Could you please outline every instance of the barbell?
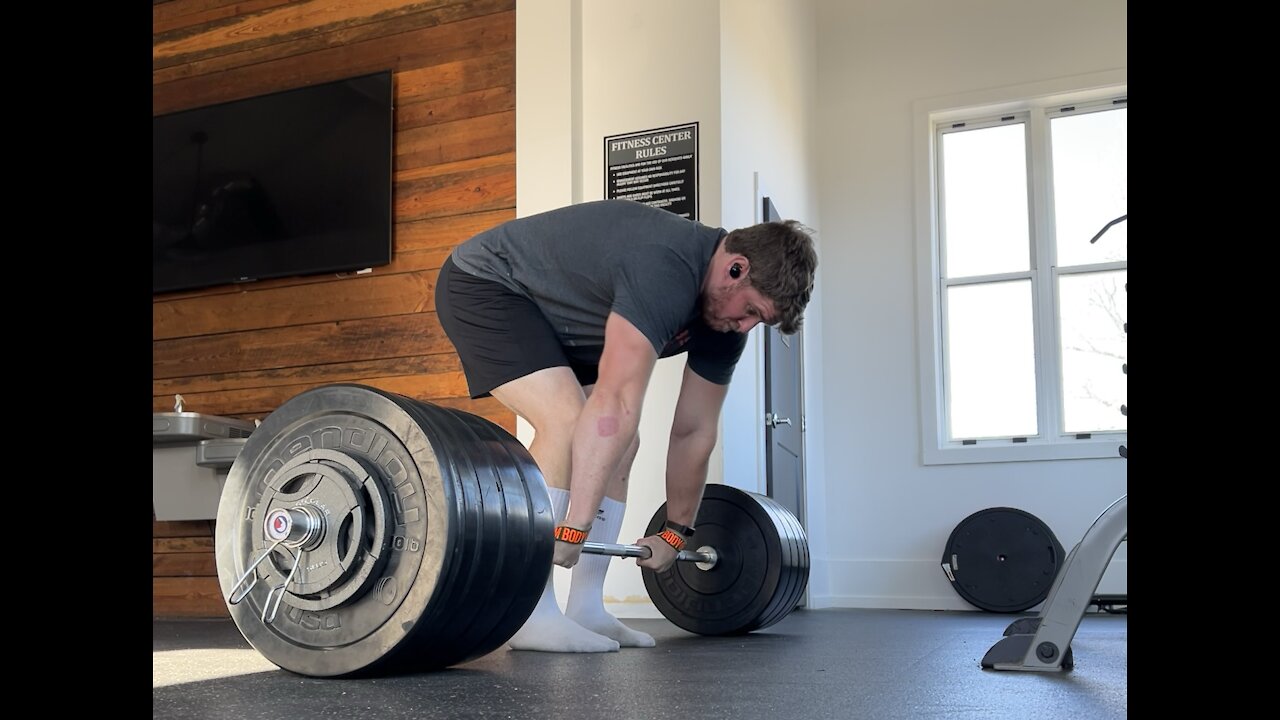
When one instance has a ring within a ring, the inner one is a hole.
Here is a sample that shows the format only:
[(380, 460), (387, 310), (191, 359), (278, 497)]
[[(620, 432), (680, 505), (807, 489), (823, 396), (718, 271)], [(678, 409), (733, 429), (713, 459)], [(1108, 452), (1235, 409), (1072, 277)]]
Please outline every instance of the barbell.
[[(248, 643), (282, 669), (313, 677), (343, 677), (440, 669), (489, 654), (513, 637), (536, 607), (551, 568), (554, 520), (545, 482), (529, 451), (505, 429), (476, 415), (357, 384), (335, 384), (310, 389), (286, 401), (252, 432), (228, 473), (219, 503), (215, 534), (215, 555), (220, 587), (231, 617)], [(719, 484), (706, 485), (696, 521), (698, 549), (681, 551), (674, 566), (662, 573), (640, 568), (646, 589), (657, 610), (678, 627), (701, 635), (739, 635), (773, 625), (797, 606), (808, 580), (808, 542), (796, 517), (772, 499)], [(646, 558), (647, 547), (585, 542), (583, 553)], [(644, 534), (657, 534), (666, 520), (664, 503), (653, 515)]]

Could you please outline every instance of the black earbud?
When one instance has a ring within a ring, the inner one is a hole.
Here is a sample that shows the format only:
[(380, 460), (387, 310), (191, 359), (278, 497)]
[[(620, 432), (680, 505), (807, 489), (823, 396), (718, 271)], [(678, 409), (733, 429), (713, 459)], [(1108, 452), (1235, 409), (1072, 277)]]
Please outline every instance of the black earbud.
[(730, 276), (735, 279), (739, 278), (741, 274), (741, 266), (736, 263), (731, 266), (729, 272)]

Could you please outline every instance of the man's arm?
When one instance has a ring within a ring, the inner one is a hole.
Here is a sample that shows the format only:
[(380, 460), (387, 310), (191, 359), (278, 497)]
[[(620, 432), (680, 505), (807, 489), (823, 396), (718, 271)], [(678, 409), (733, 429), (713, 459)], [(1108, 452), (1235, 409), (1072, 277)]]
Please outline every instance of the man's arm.
[[(721, 409), (729, 387), (713, 383), (701, 377), (686, 365), (678, 398), (668, 448), (666, 472), (667, 520), (683, 525), (693, 527), (707, 475), (709, 458), (717, 441)], [(660, 571), (665, 570), (675, 559), (675, 550), (665, 542), (651, 537), (637, 541), (650, 547), (653, 553), (650, 559), (637, 561), (638, 565)]]
[[(576, 424), (573, 440), (569, 511), (564, 524), (581, 529), (587, 528), (594, 519), (605, 494), (608, 479), (617, 469), (618, 464), (637, 433), (644, 395), (658, 356), (649, 340), (631, 323), (616, 313), (611, 313), (606, 321), (604, 346), (597, 380)], [(569, 568), (576, 563), (581, 546), (563, 547), (564, 543), (557, 543), (555, 562)]]
[(721, 385), (705, 380), (686, 366), (678, 399), (669, 444), (666, 470), (667, 518), (674, 522), (693, 527), (707, 475), (709, 458), (717, 442), (721, 409), (728, 390), (728, 385)]

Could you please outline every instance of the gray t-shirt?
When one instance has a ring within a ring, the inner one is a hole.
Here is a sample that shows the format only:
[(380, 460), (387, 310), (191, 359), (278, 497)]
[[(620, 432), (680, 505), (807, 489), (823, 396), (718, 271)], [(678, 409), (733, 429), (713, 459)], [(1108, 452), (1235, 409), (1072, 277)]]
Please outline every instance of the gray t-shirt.
[(726, 385), (746, 343), (746, 334), (714, 332), (701, 318), (700, 291), (711, 256), (727, 231), (682, 218), (672, 213), (629, 200), (603, 200), (574, 205), (511, 221), (483, 232), (456, 247), (452, 255), (455, 264), (465, 272), (496, 281), (537, 304), (554, 329), (571, 361), (597, 365), (603, 349), (606, 319), (610, 312), (617, 312), (646, 336), (660, 358), (688, 351), (690, 369), (711, 382)]

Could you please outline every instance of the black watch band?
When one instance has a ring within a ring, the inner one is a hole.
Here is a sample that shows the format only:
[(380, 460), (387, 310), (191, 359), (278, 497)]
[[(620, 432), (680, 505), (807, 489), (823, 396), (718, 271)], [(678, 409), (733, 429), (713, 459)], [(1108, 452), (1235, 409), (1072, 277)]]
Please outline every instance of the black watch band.
[(686, 538), (692, 537), (696, 529), (668, 520), (664, 522), (664, 527), (669, 528), (679, 533)]

